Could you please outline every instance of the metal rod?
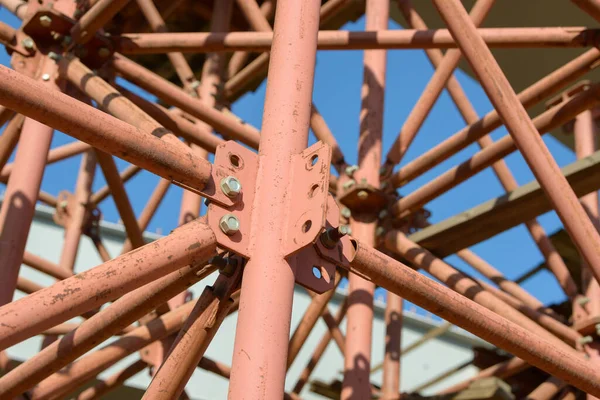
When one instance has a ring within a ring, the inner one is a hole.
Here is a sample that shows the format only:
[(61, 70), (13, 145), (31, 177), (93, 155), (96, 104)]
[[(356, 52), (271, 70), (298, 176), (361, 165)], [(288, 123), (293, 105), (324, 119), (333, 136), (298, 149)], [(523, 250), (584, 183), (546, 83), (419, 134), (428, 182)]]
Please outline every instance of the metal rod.
[(131, 354), (141, 350), (152, 343), (180, 330), (197, 301), (192, 301), (151, 321), (147, 324), (139, 327), (121, 337), (117, 340), (97, 350), (82, 357), (62, 370), (50, 376), (38, 384), (34, 389), (30, 391), (32, 399), (47, 399), (61, 398), (73, 391), (79, 386), (120, 360)]
[(210, 176), (211, 165), (207, 161), (196, 157), (188, 151), (184, 152), (177, 146), (154, 137), (149, 134), (61, 93), (47, 89), (43, 85), (5, 67), (0, 65), (0, 76), (3, 83), (0, 87), (0, 103), (21, 113), (37, 120), (89, 144), (103, 151), (124, 159), (160, 176), (197, 189), (204, 187)]
[(89, 214), (89, 201), (96, 168), (96, 159), (95, 154), (91, 151), (89, 151), (82, 156), (78, 178), (76, 184), (74, 196), (74, 201), (69, 208), (70, 217), (65, 230), (65, 238), (59, 262), (60, 267), (66, 270), (74, 270), (80, 242), (81, 235), (83, 234), (85, 219)]
[(81, 324), (57, 342), (52, 344), (42, 351), (19, 366), (16, 372), (8, 374), (0, 379), (2, 383), (0, 394), (9, 397), (22, 392), (66, 365), (108, 338), (126, 328), (133, 322), (181, 291), (199, 281), (214, 271), (216, 267), (204, 267), (203, 263), (182, 268), (152, 283), (126, 295), (110, 306)]
[[(70, 157), (83, 153), (91, 148), (89, 144), (77, 141), (71, 143), (54, 148), (49, 150), (46, 160), (46, 165), (52, 164)], [(2, 168), (0, 174), (0, 180), (7, 181), (14, 168), (14, 163), (9, 163)]]
[(23, 255), (23, 264), (33, 268), (39, 271), (47, 274), (60, 280), (66, 279), (73, 276), (73, 272), (62, 267), (32, 253), (25, 251)]
[(161, 106), (160, 104), (152, 103), (118, 85), (118, 90), (122, 94), (146, 113), (165, 127), (189, 142), (199, 146), (211, 153), (215, 152), (217, 147), (225, 141), (213, 133), (200, 123), (195, 123), (172, 112)]
[(466, 58), (470, 63), (494, 106), (505, 122), (508, 130), (529, 166), (547, 195), (576, 246), (592, 269), (596, 278), (600, 281), (600, 254), (597, 250), (597, 243), (600, 243), (600, 235), (586, 215), (584, 210), (540, 136), (493, 56), (469, 19), (459, 0), (442, 1), (433, 0), (449, 28), (455, 36)]
[[(251, 258), (244, 270), (229, 392), (229, 398), (279, 398), (284, 392), (284, 385), (296, 262), (285, 258), (282, 243), (286, 236), (285, 229), (288, 212), (285, 207), (292, 170), (291, 155), (301, 153), (307, 146), (315, 62), (320, 1), (312, 0), (303, 2), (278, 2), (275, 20), (275, 31), (264, 110), (263, 124), (260, 137), (258, 174), (253, 213), (253, 224), (250, 235), (254, 244)], [(268, 231), (262, 230), (260, 226), (272, 226)], [(271, 301), (274, 295), (278, 300), (276, 304)]]
[(419, 393), (425, 389), (431, 386), (444, 380), (469, 366), (473, 363), (473, 360), (469, 360), (449, 369), (441, 374), (434, 377), (428, 381), (411, 390), (414, 393)]
[[(333, 337), (330, 329), (323, 334), (323, 335), (319, 343), (315, 349), (309, 361), (297, 381), (292, 392), (294, 394), (299, 395), (306, 384), (310, 376), (326, 350)], [(336, 326), (338, 326), (345, 317), (348, 307), (348, 298), (346, 297), (340, 306), (335, 317)], [(345, 346), (341, 348), (343, 355), (345, 352)]]
[(334, 295), (338, 286), (341, 281), (341, 277), (339, 273), (336, 273), (335, 282), (335, 289), (326, 292), (313, 297), (311, 302), (307, 308), (300, 322), (296, 328), (289, 341), (289, 345), (287, 355), (287, 370), (292, 365), (315, 325), (318, 319), (326, 309), (329, 302)]
[(236, 3), (244, 15), (250, 26), (254, 31), (261, 32), (268, 32), (272, 31), (271, 27), (266, 18), (263, 14), (260, 8), (255, 0), (236, 0)]
[(480, 379), (493, 376), (502, 379), (506, 379), (519, 373), (531, 367), (524, 360), (514, 357), (510, 359), (499, 363), (480, 371), (477, 375), (445, 389), (437, 394), (441, 394), (440, 395), (459, 392), (469, 387), (471, 383)]
[(597, 21), (600, 21), (600, 2), (597, 0), (570, 0)]
[[(598, 131), (592, 109), (582, 113), (576, 117), (573, 128), (575, 139), (575, 152), (578, 159), (582, 159), (594, 153), (597, 147), (596, 140)], [(588, 265), (584, 262), (582, 265), (582, 281), (581, 283), (582, 291), (591, 301), (584, 307), (591, 318), (592, 317), (600, 315), (600, 286), (597, 280), (594, 278)], [(598, 192), (596, 191), (580, 198), (580, 200), (589, 216), (596, 226), (598, 226), (599, 216), (599, 205)]]
[[(194, 53), (243, 51), (264, 52), (271, 49), (273, 35), (269, 32), (235, 32), (219, 34), (210, 34), (202, 32), (179, 32), (175, 33), (146, 33), (124, 34), (115, 38), (115, 47), (121, 54), (153, 54), (173, 52)], [(456, 48), (457, 46), (449, 31), (445, 29), (419, 30), (400, 30), (362, 31), (319, 31), (318, 50), (352, 50), (395, 49)], [(595, 45), (595, 36), (598, 30), (582, 27), (546, 27), (542, 28), (481, 28), (476, 31), (484, 42), (492, 48), (591, 47)]]
[(170, 399), (179, 398), (192, 374), (195, 370), (203, 355), (227, 314), (232, 304), (230, 296), (239, 285), (242, 274), (242, 267), (240, 264), (230, 277), (221, 274), (217, 279), (213, 287), (207, 286), (186, 321), (169, 352), (168, 356), (157, 372), (144, 395), (143, 399)]
[[(237, 74), (242, 68), (250, 55), (250, 52), (241, 51), (239, 52), (235, 52), (231, 57), (228, 64), (227, 73), (227, 77), (228, 79)], [(271, 19), (275, 12), (275, 0), (268, 0), (263, 2), (260, 6), (260, 10), (262, 15), (266, 18), (270, 28), (270, 24), (268, 21)]]
[(208, 106), (199, 100), (187, 94), (183, 90), (154, 73), (126, 58), (121, 55), (116, 54), (113, 61), (113, 65), (116, 71), (126, 79), (166, 102), (177, 107), (212, 126), (216, 130), (220, 133), (227, 136), (240, 141), (252, 147), (256, 148), (259, 140), (259, 132), (253, 127), (247, 124), (243, 124), (237, 119)]
[(403, 303), (402, 298), (392, 293), (387, 293), (385, 316), (386, 327), (385, 350), (383, 365), (383, 372), (382, 395), (382, 399), (394, 400), (399, 399), (400, 388), (401, 352), (402, 315)]
[[(44, 330), (97, 307), (149, 282), (167, 274), (185, 265), (201, 260), (205, 260), (216, 252), (216, 241), (211, 229), (197, 220), (176, 229), (169, 235), (139, 249), (116, 258), (99, 266), (59, 282), (45, 289), (1, 307), (4, 325), (0, 326), (0, 348), (4, 349)], [(143, 262), (143, 274), (137, 267)], [(163, 251), (164, 247), (170, 250)]]
[[(0, 208), (0, 246), (2, 246), (2, 274), (3, 278), (0, 282), (0, 306), (11, 302), (19, 273), (27, 238), (34, 213), (45, 165), (45, 157), (40, 157), (40, 154), (48, 154), (53, 134), (53, 129), (33, 119), (25, 118), (15, 158), (15, 171), (7, 186), (2, 204)], [(55, 64), (45, 57), (40, 68), (40, 73), (54, 74), (56, 70)], [(54, 81), (48, 80), (37, 83), (50, 92), (56, 92), (57, 87)]]
[[(536, 219), (524, 223), (533, 239), (553, 271), (556, 271), (555, 275), (567, 295), (572, 298), (577, 294), (577, 287), (570, 275), (567, 267), (543, 229)], [(465, 249), (458, 255), (487, 277), (495, 281), (504, 290), (520, 299), (533, 309), (544, 307), (539, 301), (517, 285), (504, 278), (502, 274), (473, 253)], [(454, 76), (450, 75), (446, 85), (449, 93), (467, 125), (474, 125), (480, 119), (474, 107), (468, 99), (461, 86)], [(507, 192), (510, 192), (518, 188), (518, 184), (503, 159), (491, 164), (494, 172)], [(410, 27), (421, 29), (427, 28), (424, 22), (412, 7), (409, 0), (399, 2), (400, 7)], [(443, 55), (440, 50), (434, 49), (424, 50), (432, 64), (439, 69), (443, 62)], [(492, 139), (487, 135), (477, 139), (479, 145), (483, 149), (493, 144)]]
[[(400, 163), (408, 149), (447, 83), (452, 76), (462, 56), (460, 49), (449, 49), (444, 56), (440, 53), (439, 63), (435, 65), (435, 72), (425, 88), (424, 88), (420, 97), (408, 116), (395, 140), (387, 154), (385, 164), (386, 172), (389, 173), (395, 165)], [(495, 0), (480, 0), (475, 3), (470, 13), (470, 18), (475, 26), (479, 26), (485, 19), (495, 2)], [(410, 7), (410, 4), (403, 4), (403, 2), (399, 2), (400, 8)]]
[(0, 171), (4, 169), (19, 140), (24, 120), (23, 116), (18, 115), (12, 118), (12, 119), (2, 133), (0, 137)]
[(30, 280), (23, 277), (19, 276), (17, 280), (16, 289), (24, 293), (29, 294), (33, 293), (40, 290), (44, 288), (44, 287)]
[(141, 230), (138, 224), (132, 207), (124, 187), (123, 183), (120, 179), (119, 172), (112, 156), (100, 151), (96, 151), (96, 156), (103, 173), (124, 226), (128, 239), (132, 243), (133, 248), (142, 247), (145, 243)]
[(124, 383), (128, 379), (147, 368), (147, 364), (143, 360), (139, 360), (104, 380), (89, 388), (80, 393), (76, 398), (76, 400), (91, 400), (100, 398), (114, 390)]
[(70, 30), (70, 34), (74, 42), (77, 43), (84, 44), (91, 40), (99, 29), (100, 29), (118, 13), (123, 8), (129, 3), (129, 0), (99, 0), (77, 21)]
[[(500, 127), (503, 123), (497, 111), (492, 110), (474, 124), (469, 125), (408, 163), (392, 176), (390, 181), (395, 188), (402, 186), (424, 173), (487, 134)], [(600, 50), (594, 48), (589, 50), (551, 73), (519, 93), (518, 98), (525, 108), (529, 109), (547, 97), (558, 92), (558, 91), (596, 67), (600, 58)]]
[[(192, 84), (197, 81), (194, 73), (188, 63), (183, 54), (179, 52), (169, 52), (167, 55), (175, 71), (183, 85), (188, 91), (194, 91)], [(169, 32), (166, 24), (152, 0), (136, 0), (138, 6), (154, 32)]]
[[(341, 400), (357, 398), (371, 398), (370, 372), (373, 316), (373, 300), (375, 285), (359, 276), (350, 273), (348, 277), (349, 303), (346, 328), (347, 336), (344, 358), (344, 375), (341, 394)], [(361, 106), (358, 148), (358, 170), (354, 173), (355, 181), (363, 181), (379, 189), (380, 183), (379, 171), (382, 155), (383, 116), (387, 55), (385, 50), (370, 50), (364, 52), (363, 65), (363, 83), (361, 93)], [(375, 0), (368, 0), (366, 4), (366, 30), (382, 31), (388, 27), (389, 13), (389, 3)], [(374, 246), (377, 219), (367, 213), (360, 215), (353, 213), (350, 223), (354, 237)]]
[[(503, 317), (552, 343), (566, 352), (573, 352), (573, 349), (569, 347), (535, 322), (505, 303), (485, 289), (472, 279), (438, 258), (425, 249), (407, 239), (405, 235), (398, 231), (390, 231), (385, 238), (385, 246), (388, 250), (396, 252), (416, 267), (421, 268), (435, 277), (455, 291)], [(577, 337), (576, 331), (568, 331), (573, 334)], [(554, 319), (548, 317), (548, 319), (557, 323)]]
[[(136, 165), (131, 165), (126, 168), (120, 174), (120, 180), (125, 184), (132, 178), (138, 174), (142, 169)], [(91, 196), (90, 201), (93, 204), (98, 204), (107, 198), (111, 193), (110, 189), (108, 184), (97, 191)]]
[(564, 388), (567, 385), (561, 380), (551, 376), (550, 378), (549, 378), (541, 384), (526, 397), (527, 400), (550, 400)]
[[(446, 322), (443, 324), (429, 330), (423, 335), (418, 339), (414, 341), (409, 345), (401, 350), (400, 355), (404, 356), (409, 353), (423, 345), (431, 340), (436, 338), (442, 335), (448, 331), (453, 325), (453, 324)], [(379, 370), (383, 368), (383, 362), (371, 368), (371, 373), (377, 372)]]
[(407, 300), (477, 335), (481, 338), (525, 360), (531, 364), (583, 390), (596, 395), (600, 394), (600, 372), (589, 367), (586, 361), (571, 350), (567, 352), (562, 348), (502, 317), (443, 286), (425, 277), (387, 256), (355, 240), (354, 245), (356, 251), (351, 260), (351, 270), (371, 279), (374, 283), (401, 296)]
[[(517, 150), (517, 144), (511, 135), (507, 135), (476, 154), (469, 159), (441, 174), (429, 182), (395, 203), (392, 208), (392, 212), (399, 218), (409, 215), (420, 208), (429, 201), (437, 197), (511, 153)], [(599, 103), (597, 96), (600, 91), (600, 84), (574, 97), (566, 103), (552, 108), (534, 118), (533, 122), (537, 137), (557, 127), (562, 125), (583, 111)], [(559, 170), (558, 174), (566, 181)]]
[(228, 379), (230, 378), (231, 368), (224, 364), (213, 360), (203, 356), (198, 364), (198, 367), (218, 375), (224, 378)]
[[(137, 224), (141, 232), (145, 231), (156, 212), (171, 185), (170, 182), (164, 179), (160, 179), (155, 189), (148, 200), (147, 204), (140, 214), (139, 218), (137, 220)], [(125, 241), (125, 242), (121, 251), (122, 254), (129, 252), (133, 247), (129, 239)]]

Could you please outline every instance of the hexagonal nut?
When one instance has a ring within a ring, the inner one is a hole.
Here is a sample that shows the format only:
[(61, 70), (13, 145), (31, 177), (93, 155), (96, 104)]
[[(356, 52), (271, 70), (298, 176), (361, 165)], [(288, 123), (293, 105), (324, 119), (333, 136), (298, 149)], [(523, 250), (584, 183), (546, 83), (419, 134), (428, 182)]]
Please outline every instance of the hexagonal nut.
[(227, 176), (221, 180), (220, 185), (222, 190), (225, 195), (231, 198), (235, 197), (241, 193), (242, 188), (241, 184), (238, 179), (232, 176)]
[(238, 232), (239, 232), (240, 224), (238, 219), (235, 215), (231, 214), (225, 214), (220, 220), (219, 225), (223, 233), (229, 236), (231, 236)]

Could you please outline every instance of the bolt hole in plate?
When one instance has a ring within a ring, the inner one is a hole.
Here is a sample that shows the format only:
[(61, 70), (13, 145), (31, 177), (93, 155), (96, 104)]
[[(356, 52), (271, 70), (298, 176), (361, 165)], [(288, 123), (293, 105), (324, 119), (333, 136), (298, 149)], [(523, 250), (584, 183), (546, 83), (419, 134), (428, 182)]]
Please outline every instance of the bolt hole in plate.
[(296, 283), (318, 294), (323, 293), (334, 288), (334, 280), (336, 269), (336, 265), (322, 258), (312, 245), (303, 249), (289, 259), (295, 263), (295, 273)]
[(237, 168), (243, 168), (243, 165), (241, 160), (239, 156), (235, 154), (230, 154), (229, 156), (229, 160), (232, 166), (236, 167)]
[(285, 255), (291, 255), (314, 242), (325, 226), (325, 221), (327, 206), (327, 191), (330, 171), (329, 164), (331, 157), (331, 148), (323, 142), (319, 142), (306, 149), (302, 153), (293, 156), (293, 174), (289, 188), (290, 198), (288, 209), (290, 214), (288, 220)]
[[(233, 141), (228, 141), (218, 146), (216, 152), (213, 165), (213, 187), (205, 187), (202, 192), (203, 196), (210, 198), (208, 217), (208, 222), (215, 234), (220, 247), (246, 257), (250, 256), (248, 249), (251, 224), (250, 208), (253, 202), (258, 162), (258, 157), (256, 153)], [(223, 194), (220, 187), (214, 187), (214, 182), (220, 182), (224, 178), (231, 175), (238, 179), (242, 187), (241, 193), (235, 197), (235, 203), (232, 204), (232, 199)], [(227, 214), (235, 215), (239, 222), (239, 231), (229, 236), (222, 231), (219, 225), (221, 218)]]
[(313, 276), (318, 279), (321, 279), (322, 277), (322, 275), (320, 267), (316, 266), (313, 266), (312, 269)]

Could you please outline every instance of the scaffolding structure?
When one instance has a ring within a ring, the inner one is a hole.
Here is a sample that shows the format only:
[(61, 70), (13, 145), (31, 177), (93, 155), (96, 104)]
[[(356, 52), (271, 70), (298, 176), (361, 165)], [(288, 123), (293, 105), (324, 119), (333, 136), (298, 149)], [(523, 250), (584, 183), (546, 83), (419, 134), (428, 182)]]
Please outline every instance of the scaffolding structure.
[[(210, 21), (210, 31), (170, 32), (166, 21), (185, 1), (162, 2), (160, 8), (151, 0), (0, 0), (0, 4), (23, 21), (18, 30), (0, 21), (0, 40), (11, 56), (12, 69), (0, 65), (0, 125), (7, 124), (0, 138), (0, 181), (6, 184), (0, 219), (0, 399), (63, 399), (129, 354), (139, 353), (140, 359), (112, 377), (78, 394), (81, 399), (99, 398), (147, 367), (153, 375), (144, 399), (175, 399), (203, 395), (184, 391), (195, 368), (202, 368), (229, 379), (229, 399), (298, 399), (327, 345), (334, 340), (345, 358), (340, 399), (420, 399), (400, 388), (400, 356), (457, 325), (512, 355), (475, 376), (435, 397), (446, 400), (493, 377), (527, 387), (527, 371), (540, 371), (544, 380), (525, 395), (529, 399), (600, 398), (600, 247), (598, 198), (600, 161), (595, 142), (600, 83), (579, 80), (600, 65), (599, 30), (586, 27), (522, 27), (480, 28), (496, 0), (477, 0), (468, 13), (461, 0), (430, 0), (447, 29), (430, 29), (409, 0), (396, 0), (408, 29), (388, 30), (389, 0), (220, 0), (195, 2)], [(312, 101), (316, 51), (321, 50), (365, 50), (357, 165), (347, 165), (335, 138)], [(524, 224), (570, 303), (567, 315), (546, 305), (467, 248), (519, 224)], [(382, 150), (383, 103), (386, 86), (386, 51), (392, 49), (422, 49), (436, 70), (387, 153)], [(489, 48), (541, 48), (590, 48), (516, 94)], [(429, 224), (426, 204), (490, 166), (508, 194), (440, 223)], [(466, 123), (466, 127), (409, 162), (401, 162), (443, 89), (449, 93)], [(64, 245), (57, 265), (24, 250), (37, 202), (55, 207), (55, 222), (64, 227)], [(184, 188), (177, 230), (147, 245), (142, 236), (171, 184)], [(408, 348), (401, 346), (403, 298), (448, 321)], [(554, 209), (582, 259), (581, 276), (575, 277), (535, 217)], [(112, 195), (128, 237), (120, 256), (110, 257), (98, 229), (98, 204)], [(54, 196), (40, 190), (45, 168), (54, 162), (82, 154), (75, 190)], [(260, 129), (243, 122), (229, 110), (231, 104), (268, 75), (263, 121)], [(284, 392), (286, 373), (320, 317), (329, 328), (292, 392)], [(231, 368), (203, 356), (224, 318), (236, 313), (237, 327)], [(382, 365), (371, 365), (373, 298), (376, 286), (387, 290), (385, 356)], [(495, 109), (480, 118), (453, 73), (464, 56)], [(561, 170), (540, 135), (564, 127), (572, 132), (578, 161)], [(482, 150), (414, 191), (400, 196), (397, 190), (476, 141)], [(123, 185), (143, 170), (162, 177), (143, 210), (136, 215)], [(82, 236), (90, 236), (104, 263), (77, 275), (73, 270)], [(45, 338), (40, 352), (17, 366), (1, 351), (39, 334)], [(518, 150), (537, 180), (520, 187), (502, 158)], [(290, 335), (293, 294), (296, 283), (307, 289), (313, 298), (296, 330)], [(365, 32), (337, 31), (349, 4), (362, 6), (366, 22)], [(139, 55), (166, 54), (177, 77), (168, 78), (135, 60)], [(330, 313), (327, 305), (341, 279), (348, 277), (349, 295), (337, 316)], [(23, 263), (57, 279), (56, 283), (45, 288), (18, 275)], [(454, 253), (496, 285), (473, 278), (442, 260)], [(572, 0), (566, 3), (600, 21), (600, 0)], [(218, 279), (196, 299), (188, 299), (186, 289), (218, 270)], [(154, 103), (116, 84), (117, 76), (159, 98)], [(54, 129), (70, 135), (78, 141), (50, 149)], [(94, 193), (91, 188), (99, 165), (108, 185)], [(384, 370), (382, 387), (373, 387), (369, 376), (378, 369)], [(504, 125), (510, 134), (494, 142), (488, 134)], [(526, 111), (555, 96), (534, 119)], [(202, 55), (200, 77), (188, 54)], [(119, 172), (113, 156), (132, 164)], [(94, 351), (96, 346), (117, 335), (119, 340)], [(319, 141), (308, 147), (309, 127)], [(207, 204), (207, 215), (199, 216), (203, 197)], [(13, 302), (15, 289), (29, 294)], [(79, 324), (66, 322), (79, 315), (85, 319)], [(345, 336), (338, 326), (346, 318)]]

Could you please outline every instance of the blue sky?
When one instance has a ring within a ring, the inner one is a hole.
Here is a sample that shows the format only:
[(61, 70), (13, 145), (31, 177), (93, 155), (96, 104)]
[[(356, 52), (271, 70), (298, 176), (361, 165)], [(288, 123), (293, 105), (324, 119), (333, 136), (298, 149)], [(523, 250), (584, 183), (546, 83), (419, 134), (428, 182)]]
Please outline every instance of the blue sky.
[[(317, 57), (314, 96), (314, 101), (337, 139), (348, 163), (356, 162), (363, 56), (363, 51), (320, 51)], [(384, 121), (383, 148), (386, 153), (432, 74), (433, 69), (422, 51), (415, 50), (388, 51)], [(471, 248), (510, 278), (514, 278), (542, 261), (542, 256), (524, 227), (519, 226)], [(431, 222), (435, 223), (504, 193), (490, 168), (431, 202), (426, 206), (432, 213)], [(403, 162), (409, 161), (462, 128), (465, 123), (445, 91), (437, 102), (409, 150)], [(61, 190), (73, 191), (81, 157), (74, 157), (47, 167), (41, 189), (55, 195)], [(182, 189), (172, 186), (149, 227), (149, 231), (169, 232), (177, 222)], [(265, 84), (243, 97), (232, 107), (235, 113), (250, 124), (260, 128), (265, 94)], [(157, 177), (144, 171), (128, 183), (126, 187), (135, 211), (139, 214), (158, 181)], [(562, 301), (564, 297), (552, 276), (546, 271), (525, 282), (524, 287), (544, 302)], [(401, 194), (406, 195), (442, 172), (473, 155), (478, 149), (477, 145), (472, 145), (401, 189)], [(459, 70), (456, 75), (479, 114), (483, 115), (491, 110), (491, 104), (477, 82)], [(535, 179), (520, 154), (514, 153), (505, 159), (520, 185)], [(543, 139), (561, 167), (575, 161), (575, 155), (548, 134)], [(552, 211), (538, 218), (549, 234), (561, 228), (561, 223)], [(105, 220), (116, 222), (119, 218), (112, 200), (108, 199), (100, 205)], [(5, 9), (0, 9), (0, 20), (16, 27), (20, 22)], [(74, 139), (56, 131), (51, 147), (63, 145)], [(353, 30), (364, 30), (364, 18), (347, 25), (342, 29)], [(456, 257), (451, 256), (448, 261), (468, 272), (474, 272)], [(98, 169), (94, 186), (94, 191), (105, 185), (103, 176)], [(506, 129), (497, 129), (491, 136), (495, 140), (507, 134)], [(9, 56), (0, 49), (0, 64), (9, 65)], [(121, 170), (129, 164), (118, 160), (117, 163)], [(390, 23), (390, 29), (401, 29), (397, 25)], [(311, 134), (311, 144), (315, 140)]]

